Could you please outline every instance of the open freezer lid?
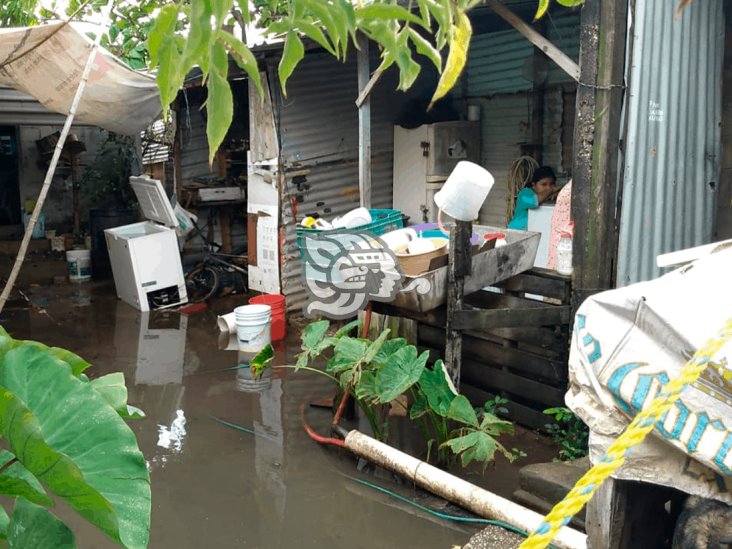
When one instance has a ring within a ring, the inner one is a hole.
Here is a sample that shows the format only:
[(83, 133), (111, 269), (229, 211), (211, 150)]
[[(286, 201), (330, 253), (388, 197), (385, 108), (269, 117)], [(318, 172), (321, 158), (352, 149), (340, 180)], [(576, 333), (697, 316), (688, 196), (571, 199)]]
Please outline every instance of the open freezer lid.
[(136, 195), (144, 216), (147, 219), (158, 222), (168, 227), (174, 228), (178, 226), (178, 222), (171, 204), (167, 197), (161, 182), (151, 178), (148, 175), (130, 177), (130, 183)]

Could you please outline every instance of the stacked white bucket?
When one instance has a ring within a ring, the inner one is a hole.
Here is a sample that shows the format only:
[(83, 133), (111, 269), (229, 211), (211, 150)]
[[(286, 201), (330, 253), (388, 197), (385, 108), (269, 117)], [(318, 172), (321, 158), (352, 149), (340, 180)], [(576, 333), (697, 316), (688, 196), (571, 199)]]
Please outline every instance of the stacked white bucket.
[(269, 305), (257, 304), (251, 304), (238, 307), (234, 310), (234, 314), (236, 326), (237, 338), (239, 342), (239, 350), (248, 353), (257, 353), (262, 350), (265, 346), (271, 342), (270, 330), (271, 324), (271, 308)]

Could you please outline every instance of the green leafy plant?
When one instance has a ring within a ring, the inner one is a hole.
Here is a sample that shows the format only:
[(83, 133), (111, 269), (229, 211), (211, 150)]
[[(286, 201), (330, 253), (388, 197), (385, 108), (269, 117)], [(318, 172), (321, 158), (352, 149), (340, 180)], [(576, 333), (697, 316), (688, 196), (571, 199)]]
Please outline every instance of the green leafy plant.
[(497, 394), (493, 399), (490, 399), (486, 401), (483, 408), (485, 412), (495, 415), (505, 417), (509, 415), (509, 409), (505, 406), (509, 403), (508, 399)]
[(106, 132), (99, 144), (93, 158), (88, 160), (79, 180), (82, 210), (93, 208), (123, 209), (132, 207), (137, 205), (136, 197), (129, 183), (129, 177), (132, 173), (132, 164), (134, 156), (134, 138)]
[[(389, 329), (385, 330), (374, 340), (348, 336), (360, 323), (352, 322), (329, 337), (329, 322), (324, 320), (309, 324), (302, 333), (302, 350), (294, 366), (285, 366), (300, 370), (306, 369), (328, 377), (345, 393), (354, 399), (367, 418), (375, 437), (385, 441), (388, 437), (388, 410), (392, 405), (403, 407), (410, 417), (419, 427), (426, 441), (428, 460), (435, 447), (439, 464), (448, 465), (453, 461), (452, 456), (459, 457), (463, 467), (476, 460), (485, 464), (494, 459), (497, 450), (512, 461), (517, 456), (497, 442), (496, 437), (513, 431), (512, 424), (483, 409), (476, 412), (466, 397), (457, 393), (441, 360), (436, 361), (432, 368), (427, 365), (429, 355), (427, 351), (420, 353), (402, 338), (389, 339)], [(268, 346), (249, 364), (256, 377), (272, 365), (273, 350)], [(320, 357), (327, 359), (323, 370), (309, 364)]]
[(59, 498), (120, 545), (130, 548), (145, 548), (148, 542), (150, 522), (150, 481), (144, 457), (139, 450), (134, 434), (122, 418), (142, 417), (141, 411), (127, 405), (127, 392), (122, 374), (114, 373), (91, 381), (83, 372), (90, 364), (71, 352), (30, 341), (13, 340), (0, 326), (0, 434), (7, 449), (0, 451), (0, 492), (15, 499), (12, 511), (0, 505), (0, 539), (5, 540), (8, 547), (38, 547), (75, 548), (73, 532), (48, 510), (55, 502), (47, 491)]
[(550, 415), (554, 418), (555, 422), (546, 425), (547, 431), (555, 442), (560, 445), (559, 456), (560, 461), (571, 461), (586, 456), (588, 452), (589, 430), (582, 420), (569, 409), (565, 407), (555, 407), (544, 410), (544, 414)]

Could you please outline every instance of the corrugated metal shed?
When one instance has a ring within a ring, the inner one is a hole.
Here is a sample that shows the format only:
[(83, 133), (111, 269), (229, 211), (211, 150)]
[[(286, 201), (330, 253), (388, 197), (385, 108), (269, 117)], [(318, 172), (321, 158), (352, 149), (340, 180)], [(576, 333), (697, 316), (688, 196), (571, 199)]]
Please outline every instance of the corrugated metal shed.
[(655, 278), (661, 272), (655, 265), (655, 257), (659, 254), (709, 242), (712, 236), (717, 185), (720, 175), (721, 76), (724, 34), (723, 0), (695, 2), (685, 9), (679, 21), (674, 19), (675, 3), (667, 0), (637, 1), (634, 16), (632, 63), (630, 70), (630, 84), (627, 139), (617, 275), (617, 285)]
[[(342, 64), (325, 53), (314, 52), (307, 55), (287, 84), (288, 97), (284, 98), (274, 95), (273, 99), (281, 142), (282, 155), (285, 161), (285, 172), (307, 173), (299, 189), (291, 176), (286, 175), (286, 182), (281, 194), (281, 222), (284, 226), (284, 242), (282, 247), (281, 270), (282, 293), (287, 296), (287, 309), (300, 312), (305, 304), (306, 296), (301, 280), (301, 265), (291, 204), (292, 196), (301, 201), (297, 205), (297, 221), (311, 213), (318, 213), (329, 219), (343, 214), (359, 205), (358, 182), (358, 112), (354, 102), (358, 94), (356, 62), (353, 58)], [(388, 71), (374, 89), (371, 96), (372, 116), (372, 208), (390, 208), (392, 203), (392, 172), (393, 126), (396, 115), (405, 97), (395, 92), (396, 86), (393, 73)]]
[[(475, 35), (472, 39), (468, 54), (467, 73), (468, 97), (488, 96), (500, 93), (514, 93), (533, 89), (532, 62), (535, 47), (515, 29), (506, 30)], [(579, 13), (575, 11), (563, 11), (555, 15), (547, 16), (545, 24), (547, 37), (568, 56), (577, 61), (579, 57)], [(549, 86), (572, 81), (571, 77), (549, 59), (547, 66), (547, 77), (544, 83)]]
[(66, 117), (47, 109), (31, 96), (8, 87), (0, 86), (0, 125), (47, 125), (52, 126), (64, 124)]

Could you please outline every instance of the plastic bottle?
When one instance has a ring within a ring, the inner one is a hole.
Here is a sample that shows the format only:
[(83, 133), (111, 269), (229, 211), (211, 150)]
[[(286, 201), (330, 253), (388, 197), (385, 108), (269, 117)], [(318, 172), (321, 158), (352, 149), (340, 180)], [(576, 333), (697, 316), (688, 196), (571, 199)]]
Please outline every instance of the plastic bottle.
[(560, 234), (560, 239), (557, 248), (557, 257), (556, 270), (559, 274), (566, 275), (572, 275), (572, 233), (568, 230), (563, 230)]

